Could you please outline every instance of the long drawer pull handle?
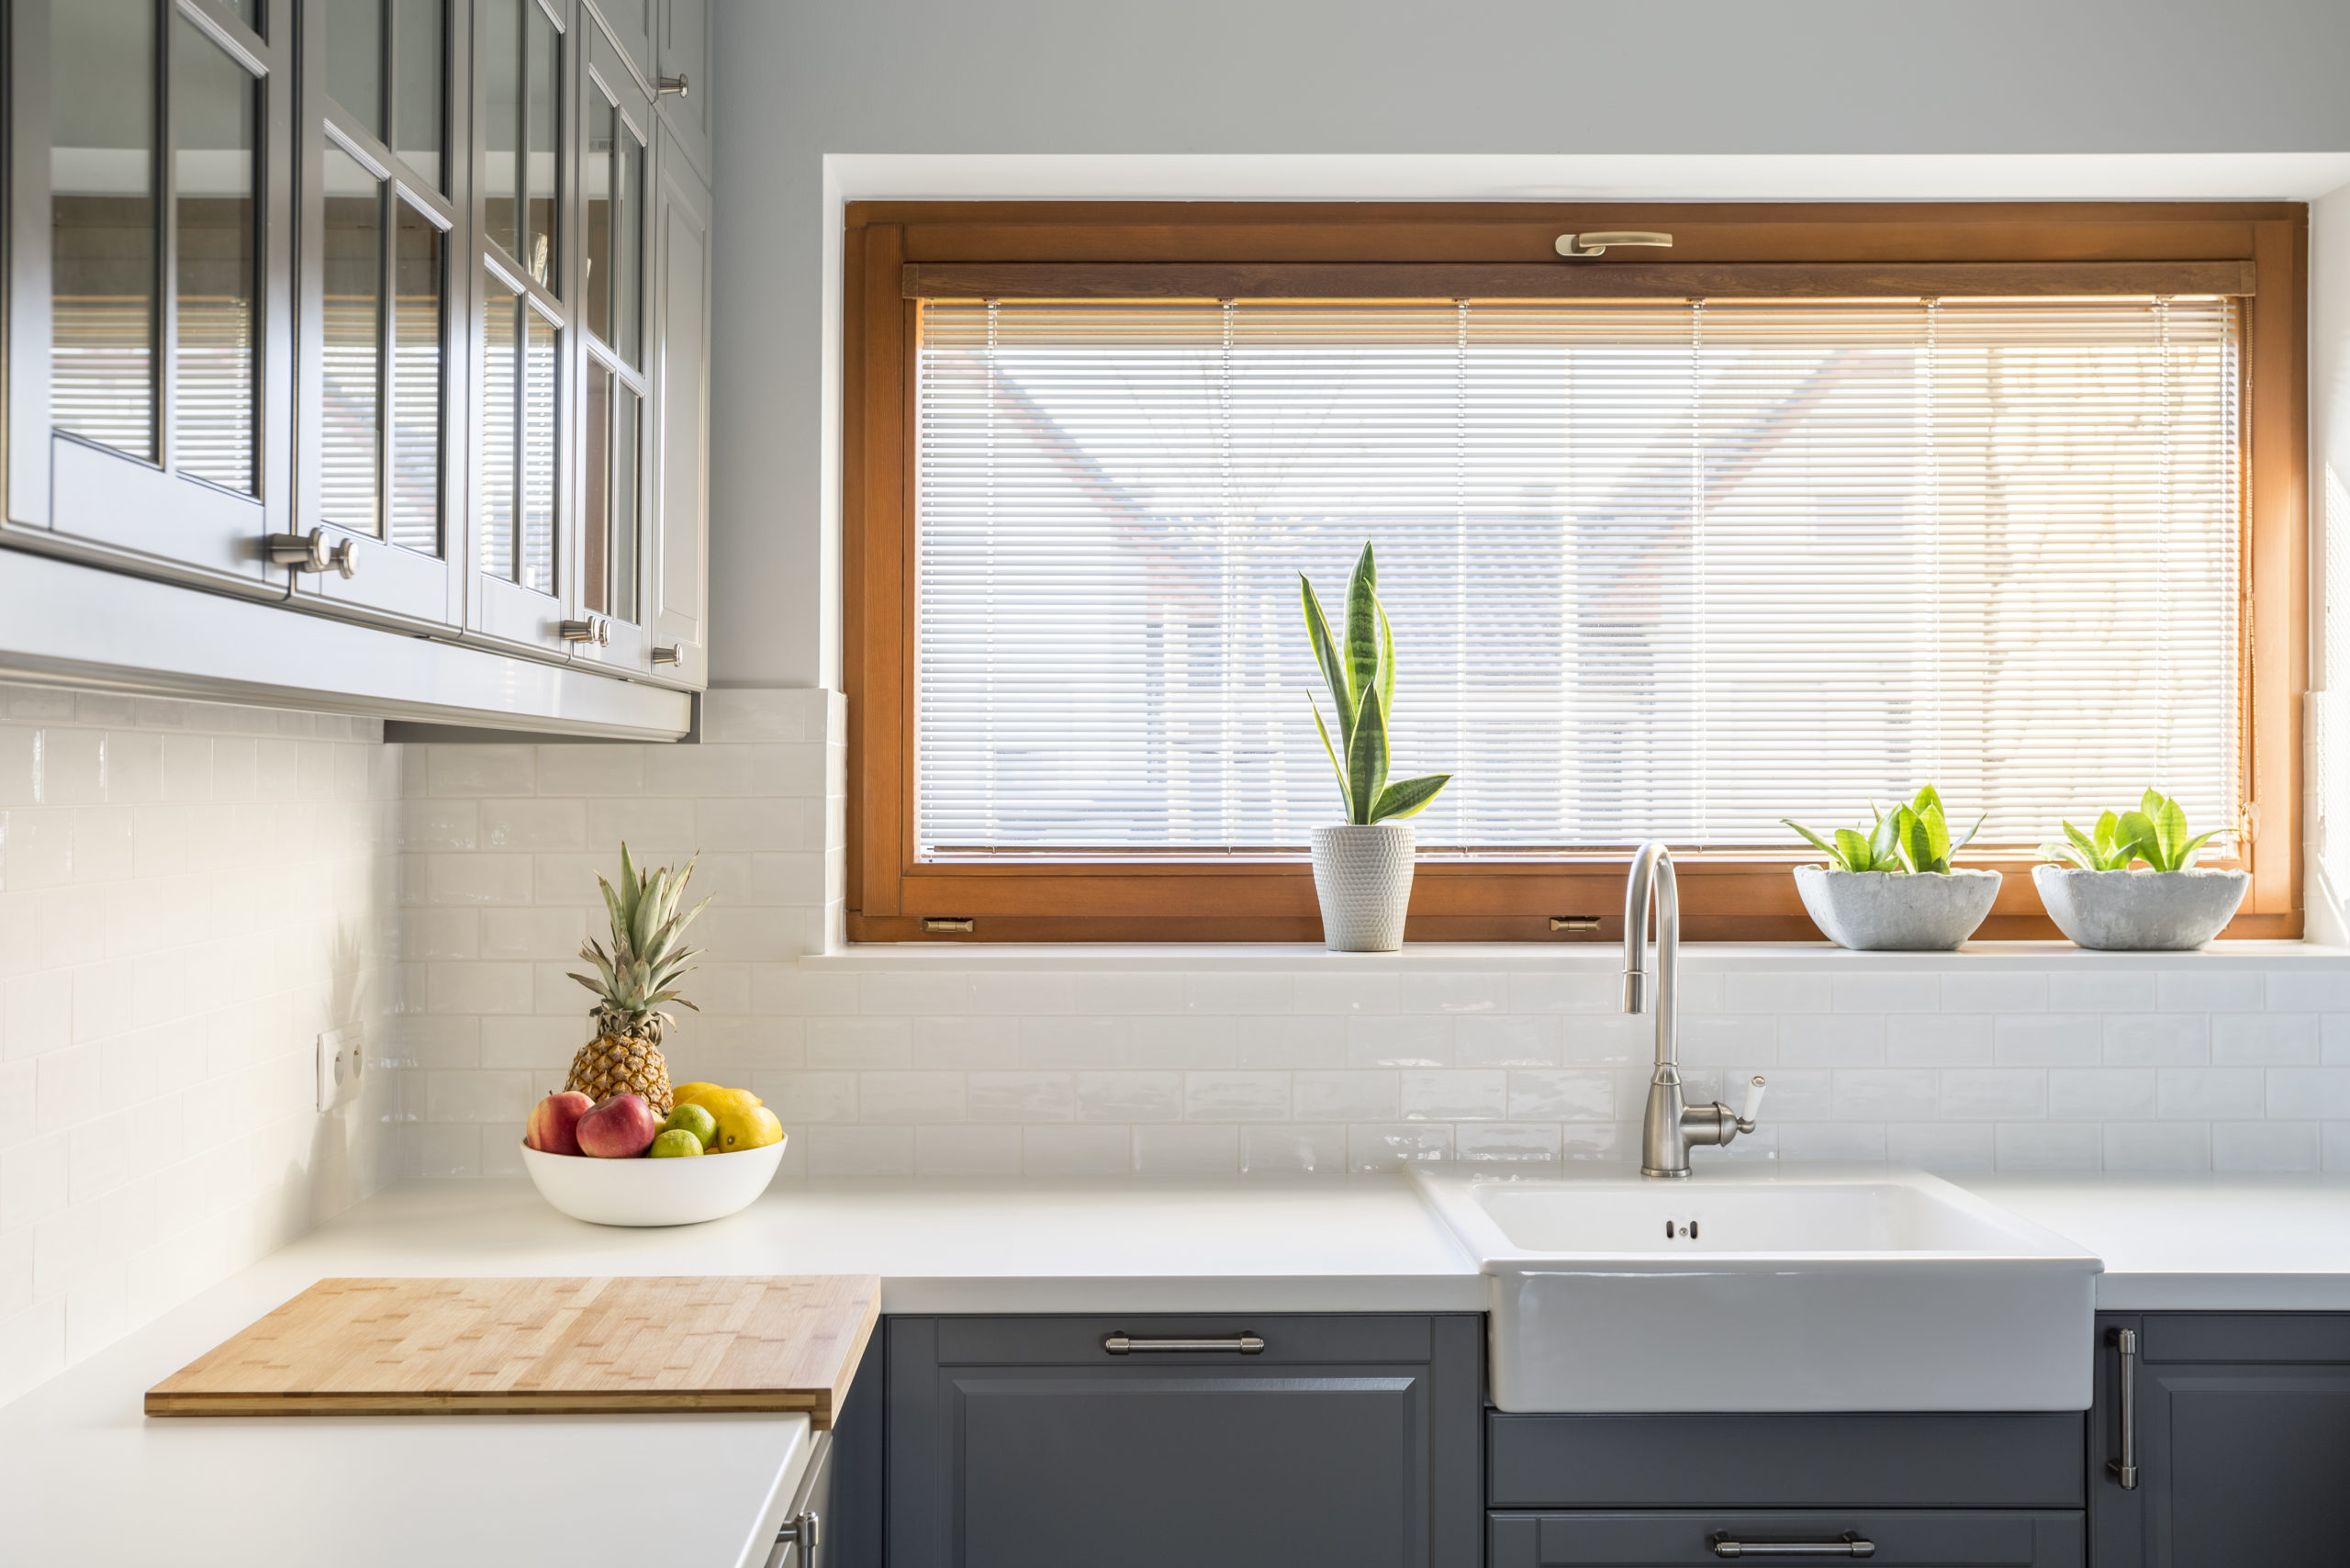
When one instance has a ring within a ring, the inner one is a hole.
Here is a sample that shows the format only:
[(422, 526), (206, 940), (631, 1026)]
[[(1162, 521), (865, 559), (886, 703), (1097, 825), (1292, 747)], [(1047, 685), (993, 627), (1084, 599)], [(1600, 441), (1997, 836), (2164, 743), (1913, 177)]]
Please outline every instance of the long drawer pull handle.
[(2138, 1352), (2137, 1331), (2126, 1327), (2110, 1330), (2109, 1339), (2118, 1351), (2120, 1455), (2108, 1461), (2108, 1469), (2123, 1490), (2135, 1490), (2139, 1482), (2135, 1450), (2134, 1367)]
[(1876, 1551), (1873, 1542), (1851, 1530), (1830, 1540), (1784, 1540), (1743, 1541), (1720, 1533), (1709, 1538), (1714, 1554), (1721, 1558), (1818, 1556), (1872, 1558)]
[(1235, 1352), (1248, 1355), (1261, 1353), (1266, 1347), (1266, 1340), (1252, 1333), (1242, 1333), (1229, 1337), (1210, 1338), (1139, 1338), (1118, 1334), (1107, 1335), (1102, 1341), (1102, 1349), (1111, 1355), (1125, 1355), (1135, 1352)]

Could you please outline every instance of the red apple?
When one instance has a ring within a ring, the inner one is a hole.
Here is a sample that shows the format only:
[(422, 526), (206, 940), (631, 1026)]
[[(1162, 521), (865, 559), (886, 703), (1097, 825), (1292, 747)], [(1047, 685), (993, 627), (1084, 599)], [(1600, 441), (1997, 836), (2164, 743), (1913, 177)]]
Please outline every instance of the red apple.
[(633, 1158), (643, 1154), (659, 1131), (659, 1119), (641, 1096), (626, 1092), (598, 1103), (576, 1124), (577, 1143), (586, 1154), (599, 1158)]
[(567, 1091), (551, 1093), (534, 1106), (526, 1125), (525, 1145), (537, 1151), (577, 1157), (582, 1151), (576, 1130), (583, 1117), (592, 1109), (593, 1102), (584, 1093)]

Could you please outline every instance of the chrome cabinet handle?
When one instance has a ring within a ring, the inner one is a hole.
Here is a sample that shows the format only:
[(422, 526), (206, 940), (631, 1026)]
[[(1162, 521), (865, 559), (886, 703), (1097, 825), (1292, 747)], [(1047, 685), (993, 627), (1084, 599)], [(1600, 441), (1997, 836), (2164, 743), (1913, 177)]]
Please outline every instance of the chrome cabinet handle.
[(1102, 1341), (1102, 1349), (1111, 1355), (1125, 1355), (1134, 1352), (1234, 1352), (1251, 1355), (1262, 1352), (1267, 1341), (1252, 1333), (1242, 1333), (1235, 1336), (1211, 1338), (1138, 1338), (1119, 1334), (1107, 1335)]
[(2124, 1490), (2135, 1490), (2139, 1482), (2135, 1450), (2134, 1365), (2138, 1353), (2138, 1332), (2128, 1327), (2109, 1330), (2109, 1340), (2118, 1351), (2120, 1436), (2120, 1457), (2108, 1461), (2108, 1470)]
[(651, 663), (655, 665), (678, 665), (681, 661), (681, 644), (655, 645), (650, 652)]
[(268, 559), (273, 566), (291, 566), (298, 573), (323, 573), (332, 569), (346, 580), (355, 576), (355, 541), (345, 539), (328, 549), (322, 529), (314, 527), (307, 535), (296, 533), (274, 533), (266, 536), (264, 543)]
[(609, 622), (596, 617), (584, 620), (563, 620), (558, 622), (558, 632), (561, 638), (567, 642), (602, 646), (610, 644)]
[(769, 1568), (782, 1561), (784, 1546), (795, 1544), (800, 1548), (798, 1562), (800, 1568), (811, 1568), (815, 1560), (820, 1532), (820, 1516), (812, 1510), (788, 1518), (778, 1529), (768, 1561)]
[(1721, 1532), (1708, 1538), (1715, 1556), (1721, 1558), (1818, 1556), (1872, 1558), (1876, 1551), (1873, 1542), (1852, 1530), (1828, 1540), (1783, 1540), (1742, 1541)]

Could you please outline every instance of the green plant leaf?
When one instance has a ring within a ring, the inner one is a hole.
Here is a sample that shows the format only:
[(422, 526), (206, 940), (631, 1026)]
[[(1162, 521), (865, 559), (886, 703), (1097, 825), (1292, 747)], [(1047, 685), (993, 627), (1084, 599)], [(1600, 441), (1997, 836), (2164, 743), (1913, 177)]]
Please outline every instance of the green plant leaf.
[(1450, 775), (1436, 775), (1417, 778), (1388, 784), (1381, 791), (1372, 810), (1371, 820), (1374, 823), (1393, 818), (1408, 818), (1425, 808), (1449, 780)]
[[(2040, 845), (2038, 852), (2044, 861), (2071, 865), (2083, 869), (2096, 869), (2086, 862), (2081, 849), (2075, 843), (2052, 841)], [(2067, 832), (2076, 832), (2067, 824)]]
[(1942, 803), (1934, 787), (1930, 783), (1920, 788), (1912, 802), (1912, 810), (1922, 818), (1930, 812), (1940, 813), (1942, 809)]
[(1836, 853), (1842, 869), (1852, 872), (1862, 872), (1878, 869), (1867, 839), (1853, 829), (1841, 828), (1835, 831)]
[(1948, 869), (1942, 852), (1947, 848), (1947, 832), (1935, 833), (1929, 817), (1906, 805), (1895, 812), (1897, 849), (1904, 869), (1910, 874), (1940, 872)]
[(2180, 868), (2188, 834), (2187, 818), (2183, 809), (2176, 800), (2165, 798), (2154, 819), (2158, 836), (2157, 843), (2166, 864), (2162, 868), (2174, 870)]
[(1379, 608), (1375, 591), (1376, 571), (1372, 545), (1367, 542), (1353, 571), (1349, 583), (1345, 633), (1349, 698), (1358, 714), (1364, 693), (1377, 686), (1380, 662)]
[(1388, 767), (1388, 751), (1383, 713), (1380, 708), (1377, 690), (1374, 687), (1364, 689), (1348, 752), (1348, 781), (1351, 824), (1362, 825), (1372, 822), (1371, 808), (1385, 782)]
[(2101, 813), (2095, 826), (2093, 847), (2100, 854), (2109, 855), (2121, 844), (2135, 842), (2121, 837), (2121, 819), (2114, 812), (2108, 810)]
[(1964, 835), (1953, 842), (1950, 846), (1950, 853), (1953, 855), (1975, 838), (1979, 834), (1984, 823), (1987, 819), (1987, 811), (1979, 816)]
[(1315, 657), (1331, 694), (1335, 708), (1341, 720), (1341, 743), (1348, 736), (1355, 703), (1354, 694), (1349, 689), (1346, 666), (1311, 583), (1302, 572), (1300, 577), (1302, 603)]
[[(1946, 871), (1953, 845), (1941, 804), (1937, 797), (1917, 812), (1918, 823), (1924, 832), (1930, 865), (1922, 868), (1937, 871)], [(1921, 797), (1932, 794), (1930, 787), (1921, 792)]]
[(2120, 818), (2118, 834), (2121, 839), (2133, 844), (2139, 856), (2146, 859), (2155, 870), (2168, 869), (2159, 862), (2161, 853), (2155, 823), (2144, 812), (2133, 811), (2123, 813)]
[(2096, 837), (2086, 834), (2067, 821), (2061, 823), (2069, 842), (2084, 855), (2095, 858), (2102, 855), (2110, 843), (2107, 824), (2112, 821), (2112, 814), (2108, 812), (2098, 824)]
[(1382, 715), (1392, 715), (1394, 710), (1393, 693), (1397, 671), (1392, 627), (1382, 603), (1374, 598), (1374, 605), (1377, 609), (1381, 646), (1378, 685)]
[[(1802, 824), (1791, 819), (1781, 819), (1784, 823), (1836, 861), (1844, 859), (1844, 854), (1838, 846)], [(1843, 833), (1851, 830), (1836, 830), (1840, 839)]]
[(1345, 807), (1350, 810), (1351, 801), (1347, 768), (1341, 764), (1317, 705), (1309, 700), (1309, 704), (1313, 711), (1315, 723), (1327, 756), (1331, 763)]
[(1898, 807), (1894, 816), (1887, 816), (1872, 802), (1875, 822), (1868, 839), (1871, 868), (1890, 868), (1896, 860)]
[(2150, 786), (2143, 794), (2139, 808), (2139, 812), (2151, 819), (2158, 814), (2165, 801), (2165, 797), (2157, 790)]

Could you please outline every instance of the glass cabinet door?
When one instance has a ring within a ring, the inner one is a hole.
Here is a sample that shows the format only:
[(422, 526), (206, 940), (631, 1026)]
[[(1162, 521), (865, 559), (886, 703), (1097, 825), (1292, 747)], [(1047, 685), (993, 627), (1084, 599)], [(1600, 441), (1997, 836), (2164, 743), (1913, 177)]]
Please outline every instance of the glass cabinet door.
[(19, 279), (11, 302), (8, 373), (13, 450), (47, 450), (49, 463), (11, 465), (9, 521), (161, 569), (266, 591), (263, 538), (290, 519), (291, 294), (286, 286), (292, 184), (285, 172), (293, 75), (290, 51), (259, 31), (258, 0), (55, 0), (45, 7), (47, 52), (28, 45), (41, 33), (21, 24), (40, 0), (25, 0), (11, 56), (21, 96), (29, 76), (47, 116), (17, 114), (11, 168), (18, 218), (46, 204), (47, 255), (17, 253)]
[(573, 45), (567, 3), (553, 9), (543, 0), (479, 0), (476, 92), (483, 122), (475, 144), (482, 194), (482, 225), (475, 257), (482, 302), (477, 371), (481, 416), (475, 430), (477, 543), (468, 626), (481, 635), (554, 654), (573, 646), (565, 633), (577, 598), (576, 538), (569, 526), (574, 420), (579, 400), (573, 372), (576, 286), (567, 206), (573, 176), (563, 131), (573, 117), (565, 94)]
[(354, 613), (441, 625), (462, 622), (466, 534), (461, 477), (463, 387), (450, 367), (462, 363), (461, 307), (450, 258), (464, 209), (446, 153), (453, 140), (450, 0), (307, 0), (310, 54), (299, 111), (308, 143), (303, 205), (302, 348), (297, 533), (319, 531), (319, 544), (287, 569), (296, 593)]
[(580, 319), (584, 355), (580, 420), (578, 610), (595, 635), (577, 644), (577, 656), (633, 671), (652, 667), (643, 585), (647, 578), (649, 394), (644, 352), (648, 149), (654, 119), (653, 103), (631, 73), (617, 43), (599, 23), (588, 28), (589, 56), (580, 95)]

